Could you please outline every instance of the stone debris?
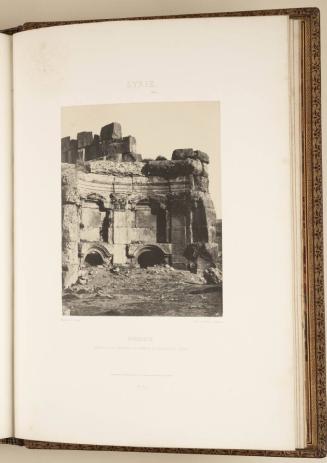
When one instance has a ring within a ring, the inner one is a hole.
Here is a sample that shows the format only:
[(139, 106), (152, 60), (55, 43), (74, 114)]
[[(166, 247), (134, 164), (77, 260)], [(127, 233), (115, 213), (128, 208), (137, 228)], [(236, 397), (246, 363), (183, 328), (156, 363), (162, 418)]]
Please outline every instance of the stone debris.
[(208, 267), (208, 268), (204, 270), (203, 275), (204, 278), (207, 283), (210, 284), (221, 285), (222, 281), (222, 271), (217, 268), (212, 267)]
[(221, 315), (221, 300), (222, 294), (220, 285), (207, 284), (201, 275), (193, 274), (186, 270), (178, 270), (166, 264), (145, 268), (133, 268), (129, 269), (121, 267), (118, 274), (113, 273), (106, 268), (99, 269), (88, 279), (87, 283), (82, 285), (78, 282), (71, 287), (64, 291), (63, 300), (64, 308), (70, 311), (71, 315), (96, 315), (101, 314), (124, 315), (169, 315), (192, 316)]

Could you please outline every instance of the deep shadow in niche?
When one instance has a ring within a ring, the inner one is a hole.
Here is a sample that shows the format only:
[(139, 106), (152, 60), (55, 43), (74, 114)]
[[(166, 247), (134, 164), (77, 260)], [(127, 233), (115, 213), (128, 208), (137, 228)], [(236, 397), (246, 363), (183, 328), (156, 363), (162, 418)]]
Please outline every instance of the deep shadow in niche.
[(157, 265), (160, 265), (164, 263), (164, 258), (163, 254), (161, 250), (157, 248), (152, 248), (154, 249), (147, 249), (142, 252), (141, 253), (138, 258), (138, 264), (139, 264), (141, 268), (145, 268)]
[(96, 266), (104, 264), (102, 256), (97, 252), (96, 251), (92, 251), (86, 256), (85, 261), (85, 263), (90, 266)]

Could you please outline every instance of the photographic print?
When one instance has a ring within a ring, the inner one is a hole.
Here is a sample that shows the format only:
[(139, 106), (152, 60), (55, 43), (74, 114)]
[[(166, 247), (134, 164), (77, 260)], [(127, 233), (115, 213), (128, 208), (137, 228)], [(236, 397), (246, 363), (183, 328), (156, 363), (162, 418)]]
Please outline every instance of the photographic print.
[(223, 313), (223, 287), (221, 189), (219, 148), (219, 129), (220, 121), (219, 102), (193, 102), (135, 103), (64, 107), (61, 116), (62, 264), (62, 312), (68, 316), (151, 316), (220, 317)]

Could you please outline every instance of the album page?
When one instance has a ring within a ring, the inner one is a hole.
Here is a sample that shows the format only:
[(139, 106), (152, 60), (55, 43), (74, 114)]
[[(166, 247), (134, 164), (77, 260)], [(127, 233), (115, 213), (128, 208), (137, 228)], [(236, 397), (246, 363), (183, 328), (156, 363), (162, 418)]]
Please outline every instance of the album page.
[(12, 292), (12, 94), (11, 90), (12, 80), (12, 69), (11, 38), (0, 33), (0, 104), (0, 198), (1, 202), (0, 215), (0, 252), (1, 256), (0, 265), (0, 438), (6, 438), (11, 436), (13, 431), (12, 424), (12, 310), (12, 302), (11, 298)]
[(24, 32), (14, 35), (15, 190), (15, 436), (26, 439), (95, 444), (165, 447), (295, 449), (298, 437), (296, 431), (294, 328), (292, 297), (292, 220), (288, 60), (288, 17), (212, 18), (129, 21), (63, 26)]

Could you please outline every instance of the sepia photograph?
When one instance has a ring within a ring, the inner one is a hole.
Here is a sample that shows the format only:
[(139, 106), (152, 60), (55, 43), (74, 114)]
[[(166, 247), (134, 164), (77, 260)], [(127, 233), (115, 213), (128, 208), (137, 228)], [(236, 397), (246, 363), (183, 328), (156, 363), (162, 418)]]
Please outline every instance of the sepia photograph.
[(220, 143), (220, 103), (213, 101), (198, 102), (131, 103), (65, 107), (61, 110), (62, 266), (62, 313), (66, 316), (139, 316), (217, 317), (223, 316), (223, 281)]

